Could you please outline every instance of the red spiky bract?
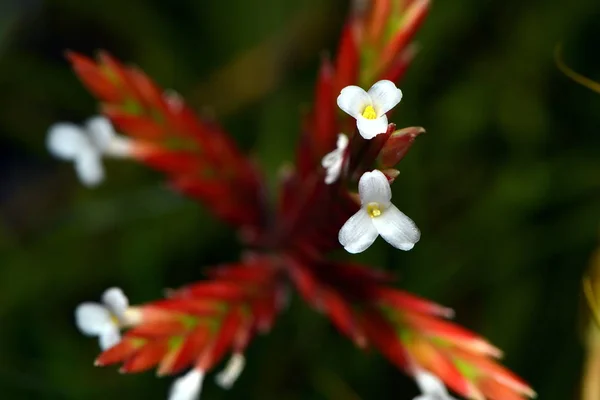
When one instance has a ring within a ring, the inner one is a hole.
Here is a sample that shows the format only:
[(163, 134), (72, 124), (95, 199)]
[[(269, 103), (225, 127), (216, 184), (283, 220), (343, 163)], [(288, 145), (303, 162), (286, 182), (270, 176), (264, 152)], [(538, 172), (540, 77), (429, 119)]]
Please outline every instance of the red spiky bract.
[[(269, 330), (283, 307), (290, 282), (308, 304), (322, 312), (340, 332), (361, 348), (376, 348), (394, 365), (410, 374), (423, 367), (437, 375), (457, 394), (472, 399), (519, 399), (536, 395), (529, 386), (494, 360), (501, 352), (479, 336), (447, 320), (453, 314), (452, 310), (391, 286), (394, 276), (356, 263), (328, 261), (327, 253), (340, 247), (337, 238), (338, 229), (361, 207), (356, 194), (347, 190), (347, 183), (355, 183), (362, 173), (378, 165), (392, 183), (398, 175), (395, 165), (404, 158), (414, 141), (424, 130), (418, 126), (397, 130), (394, 124), (371, 141), (363, 140), (355, 131), (355, 120), (337, 110), (336, 99), (342, 87), (357, 84), (369, 86), (378, 78), (397, 80), (403, 76), (416, 52), (412, 40), (429, 10), (429, 0), (395, 2), (380, 0), (362, 14), (353, 14), (344, 25), (336, 59), (324, 57), (317, 79), (313, 109), (306, 115), (296, 156), (296, 168), (290, 168), (282, 175), (280, 192), (274, 216), (268, 216), (261, 176), (252, 162), (243, 155), (228, 136), (214, 122), (200, 120), (182, 100), (173, 101), (139, 69), (124, 66), (105, 52), (100, 53), (97, 62), (71, 51), (68, 57), (81, 80), (102, 103), (101, 108), (119, 130), (134, 140), (134, 157), (150, 167), (163, 172), (173, 189), (201, 202), (220, 218), (239, 228), (242, 237), (252, 248), (240, 262), (215, 267), (208, 274), (209, 279), (169, 291), (167, 297), (135, 308), (140, 318), (117, 345), (103, 352), (96, 360), (97, 365), (122, 364), (121, 372), (137, 372), (156, 367), (159, 375), (175, 374), (192, 367), (209, 371), (230, 352), (242, 353), (257, 333)], [(338, 181), (330, 185), (325, 184), (321, 158), (334, 149), (338, 132), (345, 132), (350, 138), (343, 174)]]

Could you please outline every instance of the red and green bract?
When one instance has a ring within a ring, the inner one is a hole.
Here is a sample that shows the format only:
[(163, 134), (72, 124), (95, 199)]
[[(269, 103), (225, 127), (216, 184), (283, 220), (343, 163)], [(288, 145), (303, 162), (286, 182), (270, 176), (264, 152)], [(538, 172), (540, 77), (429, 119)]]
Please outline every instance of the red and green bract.
[[(393, 181), (398, 172), (392, 168), (402, 159), (422, 128), (408, 128), (397, 131), (392, 123), (387, 132), (367, 142), (355, 133), (355, 121), (339, 111), (335, 100), (342, 88), (349, 85), (369, 86), (380, 79), (400, 80), (416, 52), (411, 41), (429, 9), (429, 0), (380, 0), (371, 2), (370, 9), (351, 15), (344, 27), (336, 60), (324, 59), (318, 75), (313, 109), (302, 126), (295, 167), (282, 178), (277, 208), (273, 211), (268, 205), (261, 173), (217, 124), (201, 120), (183, 102), (172, 101), (139, 69), (126, 67), (102, 51), (96, 62), (76, 53), (67, 54), (75, 71), (86, 86), (102, 102), (102, 111), (122, 133), (134, 139), (134, 156), (138, 161), (164, 173), (174, 189), (201, 202), (217, 216), (239, 230), (249, 253), (238, 263), (214, 267), (208, 279), (171, 292), (167, 298), (139, 306), (142, 322), (125, 333), (121, 342), (97, 357), (97, 365), (121, 363), (123, 372), (137, 372), (156, 367), (159, 374), (169, 375), (194, 366), (207, 372), (231, 352), (243, 352), (257, 333), (269, 330), (285, 303), (285, 291), (290, 281), (310, 305), (323, 312), (339, 330), (361, 348), (375, 348), (399, 368), (412, 375), (417, 366), (437, 374), (453, 391), (466, 398), (509, 400), (533, 396), (534, 392), (520, 379), (494, 361), (501, 353), (482, 338), (448, 321), (451, 310), (390, 286), (393, 277), (364, 265), (327, 260), (327, 253), (340, 247), (337, 237), (340, 226), (359, 209), (357, 198), (346, 189), (365, 171), (378, 167)], [(335, 148), (338, 132), (352, 133), (347, 172), (336, 184), (326, 185), (320, 163), (323, 156)]]

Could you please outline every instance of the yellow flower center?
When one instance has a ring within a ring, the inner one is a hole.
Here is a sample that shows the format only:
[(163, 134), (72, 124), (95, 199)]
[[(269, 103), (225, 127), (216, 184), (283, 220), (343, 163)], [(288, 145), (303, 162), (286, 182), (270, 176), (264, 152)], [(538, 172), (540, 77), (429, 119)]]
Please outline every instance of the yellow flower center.
[(114, 314), (111, 313), (110, 319), (111, 317), (111, 321), (115, 326), (119, 326), (120, 325), (120, 321), (118, 317)]
[(367, 204), (367, 212), (370, 217), (373, 218), (379, 217), (382, 213), (381, 207), (379, 203), (375, 202), (372, 202)]
[(363, 117), (367, 119), (372, 120), (377, 118), (377, 114), (373, 106), (369, 105), (364, 109), (364, 110), (362, 114)]

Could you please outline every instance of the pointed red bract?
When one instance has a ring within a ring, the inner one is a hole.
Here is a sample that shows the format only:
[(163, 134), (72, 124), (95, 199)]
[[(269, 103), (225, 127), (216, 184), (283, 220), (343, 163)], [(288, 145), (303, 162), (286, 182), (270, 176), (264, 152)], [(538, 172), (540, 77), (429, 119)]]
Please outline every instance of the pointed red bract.
[[(356, 131), (356, 120), (337, 109), (336, 98), (344, 86), (359, 85), (366, 89), (379, 79), (398, 80), (403, 76), (417, 51), (412, 40), (430, 8), (430, 0), (380, 1), (366, 3), (367, 9), (353, 14), (344, 26), (336, 59), (324, 57), (318, 74), (313, 107), (306, 115), (296, 156), (296, 165), (281, 172), (281, 188), (275, 215), (268, 215), (265, 186), (254, 164), (242, 154), (230, 137), (214, 122), (199, 119), (179, 95), (164, 91), (139, 69), (125, 66), (103, 51), (96, 62), (73, 52), (67, 55), (80, 79), (102, 103), (102, 109), (119, 131), (133, 139), (132, 157), (166, 175), (170, 187), (205, 204), (212, 213), (239, 228), (240, 236), (251, 249), (241, 262), (218, 266), (208, 273), (210, 279), (167, 292), (167, 298), (129, 309), (132, 325), (119, 344), (103, 352), (96, 360), (96, 365), (122, 364), (121, 372), (137, 372), (156, 367), (159, 375), (175, 374), (193, 366), (207, 373), (229, 353), (243, 353), (256, 333), (270, 330), (277, 315), (286, 305), (290, 280), (305, 301), (325, 315), (341, 333), (361, 348), (376, 348), (394, 365), (412, 375), (421, 368), (435, 374), (452, 390), (465, 398), (514, 400), (536, 395), (525, 382), (494, 361), (501, 351), (479, 336), (445, 319), (453, 316), (453, 310), (392, 287), (393, 274), (352, 263), (326, 260), (327, 253), (340, 247), (337, 236), (341, 226), (361, 207), (358, 195), (348, 190), (365, 171), (371, 171), (376, 163), (391, 183), (400, 175), (395, 165), (402, 160), (423, 128), (411, 127), (395, 131), (395, 123), (371, 140), (364, 140)], [(322, 157), (335, 150), (338, 133), (345, 133), (349, 139), (347, 151), (332, 153), (342, 165), (338, 179), (326, 185)]]
[[(164, 92), (139, 69), (125, 67), (103, 51), (97, 63), (76, 53), (69, 53), (68, 57), (81, 80), (103, 103), (102, 109), (119, 131), (138, 141), (136, 148), (152, 149), (151, 155), (146, 151), (134, 151), (133, 155), (152, 167), (156, 167), (169, 175), (169, 180), (174, 182), (173, 187), (201, 201), (223, 219), (242, 228), (260, 231), (263, 227), (263, 211), (262, 184), (253, 164), (247, 160), (220, 128), (213, 123), (199, 121), (183, 102), (179, 107), (170, 106), (166, 101)], [(183, 150), (189, 156), (194, 155), (199, 161), (188, 169), (180, 168), (175, 169), (156, 162), (156, 153), (162, 153), (162, 160), (177, 159)], [(219, 182), (220, 191), (204, 190), (204, 186), (210, 186), (211, 181)]]

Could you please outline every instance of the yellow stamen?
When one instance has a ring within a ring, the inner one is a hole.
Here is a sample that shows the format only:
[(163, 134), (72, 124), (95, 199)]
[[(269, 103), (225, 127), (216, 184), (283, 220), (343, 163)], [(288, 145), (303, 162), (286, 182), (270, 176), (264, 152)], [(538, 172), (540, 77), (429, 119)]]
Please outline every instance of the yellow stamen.
[(363, 117), (367, 119), (372, 120), (377, 118), (377, 114), (373, 106), (369, 105), (364, 109), (364, 110), (362, 114)]
[(379, 203), (375, 202), (372, 202), (367, 204), (367, 212), (370, 217), (373, 218), (379, 217), (382, 213), (382, 211)]

